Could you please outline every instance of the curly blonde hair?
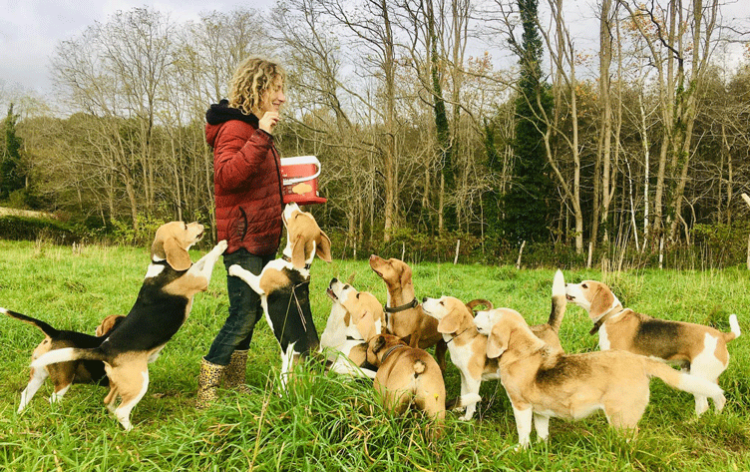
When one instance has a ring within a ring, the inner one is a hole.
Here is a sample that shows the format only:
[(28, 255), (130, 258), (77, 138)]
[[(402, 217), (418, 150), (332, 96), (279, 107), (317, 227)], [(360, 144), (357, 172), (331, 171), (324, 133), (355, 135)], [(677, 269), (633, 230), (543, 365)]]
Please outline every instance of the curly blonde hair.
[(263, 94), (272, 87), (279, 76), (284, 83), (287, 75), (279, 63), (259, 56), (251, 56), (243, 61), (237, 68), (231, 81), (228, 99), (230, 107), (238, 108), (245, 114), (254, 113), (259, 108)]

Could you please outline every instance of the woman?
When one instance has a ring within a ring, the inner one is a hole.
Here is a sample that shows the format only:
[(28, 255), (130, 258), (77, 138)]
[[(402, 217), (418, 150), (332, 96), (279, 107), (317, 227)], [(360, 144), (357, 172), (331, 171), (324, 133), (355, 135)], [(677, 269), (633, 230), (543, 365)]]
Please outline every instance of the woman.
[[(224, 254), (225, 268), (237, 264), (258, 275), (266, 264), (274, 258), (279, 246), (282, 232), (282, 190), (279, 155), (274, 145), (273, 131), (279, 120), (279, 110), (286, 100), (283, 89), (285, 73), (279, 64), (260, 57), (249, 57), (238, 67), (230, 84), (229, 98), (211, 106), (207, 113), (206, 138), (214, 153), (214, 176), (218, 240), (227, 240), (228, 247)], [(228, 276), (229, 315), (201, 363), (196, 408), (205, 408), (215, 399), (223, 374), (225, 387), (249, 392), (245, 379), (247, 355), (255, 324), (262, 314), (260, 298), (246, 283), (235, 277)]]

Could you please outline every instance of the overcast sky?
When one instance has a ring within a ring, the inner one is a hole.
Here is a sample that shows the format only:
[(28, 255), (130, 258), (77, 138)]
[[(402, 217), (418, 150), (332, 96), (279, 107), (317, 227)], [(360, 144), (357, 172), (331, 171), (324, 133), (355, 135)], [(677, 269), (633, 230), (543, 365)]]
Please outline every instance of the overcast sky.
[[(175, 21), (197, 20), (199, 13), (215, 10), (229, 11), (238, 6), (266, 9), (275, 4), (274, 0), (239, 1), (235, 0), (163, 0), (159, 1), (115, 0), (0, 0), (0, 90), (34, 91), (42, 95), (51, 89), (48, 67), (49, 59), (57, 43), (77, 36), (96, 21), (106, 22), (110, 15), (120, 10), (126, 11), (136, 7), (148, 6), (168, 14)], [(596, 48), (597, 28), (592, 6), (597, 0), (566, 0), (567, 18), (570, 23), (578, 50)], [(743, 18), (746, 22), (750, 16), (750, 0), (727, 0), (728, 5), (722, 9), (726, 18)], [(739, 57), (739, 49), (735, 49), (735, 62)]]

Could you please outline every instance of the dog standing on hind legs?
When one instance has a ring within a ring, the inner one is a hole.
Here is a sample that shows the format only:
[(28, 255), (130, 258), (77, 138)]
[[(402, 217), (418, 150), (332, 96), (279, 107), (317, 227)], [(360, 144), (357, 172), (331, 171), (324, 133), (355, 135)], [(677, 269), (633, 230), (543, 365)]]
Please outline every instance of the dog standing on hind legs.
[[(117, 418), (126, 431), (131, 430), (130, 413), (145, 394), (149, 385), (148, 363), (154, 361), (167, 342), (174, 336), (190, 314), (194, 295), (207, 289), (215, 264), (228, 245), (223, 240), (195, 264), (191, 262), (188, 249), (202, 238), (205, 228), (197, 223), (172, 222), (161, 226), (157, 231), (151, 250), (151, 261), (136, 302), (126, 317), (112, 334), (96, 347), (87, 349), (67, 348), (51, 351), (33, 362), (31, 366), (36, 369), (50, 364), (80, 359), (103, 361), (111, 389), (105, 400), (107, 407)], [(120, 406), (114, 407), (117, 397), (121, 398)]]
[(284, 210), (282, 220), (287, 230), (287, 242), (281, 258), (269, 262), (258, 276), (238, 265), (229, 266), (228, 275), (239, 278), (249, 285), (260, 297), (265, 318), (275, 337), (281, 350), (281, 379), (282, 387), (286, 386), (288, 374), (300, 358), (318, 350), (320, 342), (310, 309), (309, 296), (310, 267), (316, 255), (326, 262), (331, 262), (331, 243), (327, 235), (320, 229), (311, 213), (302, 211), (296, 203), (289, 203)]

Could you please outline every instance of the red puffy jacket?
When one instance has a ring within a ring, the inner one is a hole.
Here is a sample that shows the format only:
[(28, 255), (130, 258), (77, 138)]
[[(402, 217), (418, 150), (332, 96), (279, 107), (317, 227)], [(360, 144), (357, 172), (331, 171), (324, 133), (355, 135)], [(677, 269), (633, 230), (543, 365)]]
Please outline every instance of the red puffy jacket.
[(258, 128), (258, 119), (253, 115), (244, 115), (238, 110), (227, 106), (226, 100), (222, 100), (218, 105), (212, 105), (207, 113), (206, 140), (214, 149), (214, 173), (216, 216), (218, 239), (228, 241), (226, 255), (242, 248), (255, 255), (274, 255), (279, 247), (283, 226), (281, 217), (283, 209), (279, 154), (275, 148), (272, 136)]

